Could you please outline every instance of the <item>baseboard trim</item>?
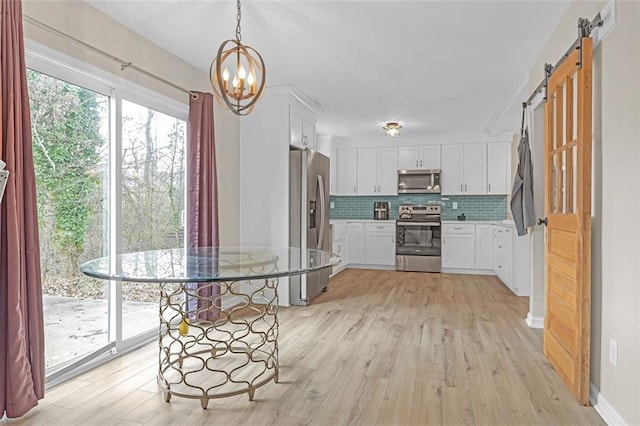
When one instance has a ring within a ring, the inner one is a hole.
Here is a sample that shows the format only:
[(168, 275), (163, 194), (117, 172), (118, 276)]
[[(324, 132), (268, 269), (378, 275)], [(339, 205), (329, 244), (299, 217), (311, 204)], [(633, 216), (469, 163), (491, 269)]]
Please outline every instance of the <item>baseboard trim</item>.
[(530, 327), (528, 328), (540, 329), (544, 329), (544, 317), (534, 316), (533, 316), (530, 311), (527, 315), (526, 320), (526, 324)]
[(594, 383), (590, 383), (590, 401), (592, 405), (598, 413), (608, 425), (613, 426), (629, 426), (622, 417), (608, 401), (603, 396), (596, 387)]
[(361, 264), (356, 264), (352, 263), (352, 264), (345, 265), (347, 269), (357, 269), (378, 270), (395, 270), (395, 265), (383, 265)]
[(473, 269), (453, 268), (442, 268), (441, 273), (458, 274), (462, 274), (485, 275), (496, 275), (494, 271), (490, 270), (478, 269)]

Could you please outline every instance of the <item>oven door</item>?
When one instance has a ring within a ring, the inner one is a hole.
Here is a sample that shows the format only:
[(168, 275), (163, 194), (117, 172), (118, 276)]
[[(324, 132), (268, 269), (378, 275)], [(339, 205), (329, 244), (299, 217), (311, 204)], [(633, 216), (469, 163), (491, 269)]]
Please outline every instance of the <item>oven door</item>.
[(396, 226), (396, 255), (413, 256), (441, 256), (441, 229), (440, 222), (419, 222), (397, 221)]

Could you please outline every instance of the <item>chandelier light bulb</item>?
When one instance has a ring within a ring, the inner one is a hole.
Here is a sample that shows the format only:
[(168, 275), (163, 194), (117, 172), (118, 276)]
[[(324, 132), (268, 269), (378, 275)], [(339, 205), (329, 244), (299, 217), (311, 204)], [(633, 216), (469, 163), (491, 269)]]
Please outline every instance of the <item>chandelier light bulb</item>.
[(232, 83), (233, 88), (236, 89), (239, 87), (239, 81), (237, 76), (234, 76)]
[(252, 86), (255, 82), (255, 77), (253, 72), (250, 72), (247, 78), (247, 81), (250, 86)]
[(241, 79), (239, 80), (244, 80), (246, 77), (246, 72), (243, 66), (241, 64), (238, 70), (238, 77)]
[(225, 82), (228, 82), (230, 75), (228, 69), (225, 67), (222, 74), (222, 77)]

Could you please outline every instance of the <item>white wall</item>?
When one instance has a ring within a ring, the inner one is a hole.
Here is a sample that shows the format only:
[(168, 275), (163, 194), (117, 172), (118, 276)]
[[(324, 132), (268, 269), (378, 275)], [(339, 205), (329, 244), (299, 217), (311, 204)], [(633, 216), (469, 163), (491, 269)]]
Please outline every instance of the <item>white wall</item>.
[[(638, 167), (640, 156), (640, 101), (640, 3), (633, 1), (618, 1), (619, 23), (594, 51), (594, 166), (593, 181), (594, 197), (592, 235), (592, 269), (591, 380), (604, 398), (627, 424), (640, 424), (640, 334), (639, 330), (640, 294), (639, 238), (640, 234), (640, 175)], [(578, 17), (592, 18), (605, 4), (601, 1), (595, 2), (575, 0), (571, 5), (530, 72), (530, 87), (532, 91), (543, 76), (543, 63), (556, 62), (576, 38), (576, 28)], [(609, 339), (618, 341), (618, 367), (609, 363)]]
[[(62, 32), (128, 61), (177, 85), (192, 90), (211, 91), (208, 75), (185, 62), (118, 23), (81, 0), (23, 0), (23, 14), (46, 24)], [(236, 116), (216, 105), (214, 113), (219, 197), (219, 215), (221, 244), (237, 245), (238, 237), (238, 120)], [(133, 70), (121, 71), (119, 63), (90, 51), (78, 44), (25, 22), (24, 27), (25, 38), (31, 40), (115, 75), (120, 76), (152, 90), (181, 102), (188, 103), (188, 95), (182, 92)]]

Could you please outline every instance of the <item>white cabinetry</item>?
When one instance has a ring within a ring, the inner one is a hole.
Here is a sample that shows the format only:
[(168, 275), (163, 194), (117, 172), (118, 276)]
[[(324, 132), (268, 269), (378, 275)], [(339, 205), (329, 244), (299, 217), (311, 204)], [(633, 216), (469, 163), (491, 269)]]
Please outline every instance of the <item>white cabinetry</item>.
[(442, 268), (456, 268), (473, 269), (475, 265), (475, 230), (473, 224), (442, 224)]
[(440, 150), (440, 145), (427, 145), (423, 146), (401, 147), (398, 150), (398, 169), (401, 170), (424, 169), (440, 169), (441, 165)]
[(530, 294), (530, 261), (529, 257), (530, 249), (530, 241), (529, 236), (517, 237), (513, 227), (505, 225), (496, 225), (494, 233), (494, 270), (497, 276), (516, 294), (522, 296)]
[(513, 272), (513, 234), (510, 228), (500, 226), (496, 226), (494, 232), (494, 270), (496, 274), (508, 287), (512, 288)]
[(349, 262), (348, 255), (348, 245), (347, 241), (348, 231), (348, 224), (343, 222), (331, 223), (332, 247), (332, 251), (341, 258), (338, 264), (332, 267), (332, 276), (344, 269)]
[(348, 226), (347, 242), (348, 248), (348, 255), (349, 263), (360, 264), (365, 264), (364, 233), (364, 223), (349, 223)]
[(304, 106), (303, 104), (296, 99), (291, 99), (289, 107), (290, 135), (290, 145), (303, 149), (308, 148), (315, 149), (315, 128), (317, 120), (317, 115)]
[(468, 195), (486, 194), (487, 143), (479, 143), (475, 144), (464, 144), (442, 145), (442, 193), (448, 195), (453, 195), (457, 194)]
[(511, 168), (511, 145), (507, 143), (489, 143), (487, 146), (487, 194), (506, 194), (510, 193)]
[(391, 223), (365, 223), (365, 263), (373, 265), (395, 265), (395, 224)]
[(494, 225), (490, 224), (475, 224), (475, 268), (478, 269), (492, 270), (494, 268), (493, 255), (493, 241)]
[(397, 148), (359, 148), (357, 151), (357, 195), (397, 195)]
[(337, 179), (336, 192), (337, 195), (357, 195), (358, 163), (358, 156), (356, 148), (336, 149), (336, 181)]

